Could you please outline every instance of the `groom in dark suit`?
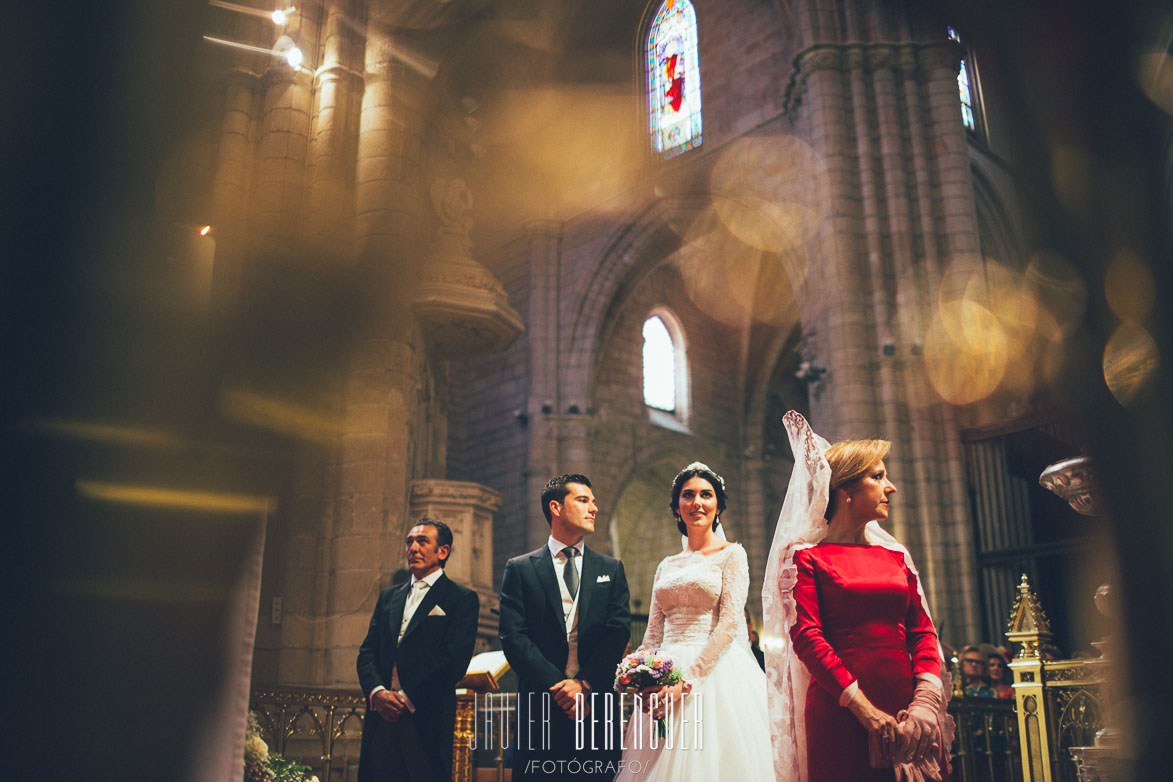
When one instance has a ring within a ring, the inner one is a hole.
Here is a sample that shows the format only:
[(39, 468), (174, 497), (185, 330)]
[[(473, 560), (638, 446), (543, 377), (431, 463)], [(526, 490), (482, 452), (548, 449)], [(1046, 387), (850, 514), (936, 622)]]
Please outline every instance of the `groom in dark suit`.
[(443, 522), (421, 517), (406, 536), (407, 565), (412, 577), (408, 582), (381, 592), (357, 660), (358, 676), (369, 706), (364, 720), (358, 774), (358, 782), (450, 782), (456, 706), (454, 685), (464, 676), (474, 649), (479, 605), (478, 594), (449, 580), (441, 569), (451, 552), (453, 533)]
[[(613, 690), (614, 673), (630, 637), (629, 593), (622, 562), (586, 548), (582, 539), (593, 530), (598, 509), (588, 478), (573, 473), (549, 480), (542, 493), (542, 509), (552, 531), (545, 546), (507, 561), (501, 588), (499, 632), (505, 656), (518, 677), (517, 731), (513, 768), (514, 782), (565, 780), (611, 780), (615, 774), (620, 756), (619, 739), (620, 722)], [(576, 748), (576, 728), (581, 728), (583, 749)]]

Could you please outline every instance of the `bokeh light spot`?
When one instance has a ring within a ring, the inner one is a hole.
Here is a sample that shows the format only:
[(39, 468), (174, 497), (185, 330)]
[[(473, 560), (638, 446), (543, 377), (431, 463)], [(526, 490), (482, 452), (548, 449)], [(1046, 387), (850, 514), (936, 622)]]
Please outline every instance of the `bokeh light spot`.
[(727, 230), (714, 208), (701, 213), (688, 228), (683, 246), (673, 256), (689, 298), (710, 317), (732, 326), (751, 320), (783, 326), (793, 319), (794, 291), (806, 271), (805, 254), (799, 249), (780, 255), (766, 252), (746, 244)]
[(1153, 377), (1159, 363), (1159, 356), (1156, 344), (1146, 329), (1135, 323), (1126, 323), (1117, 328), (1104, 350), (1103, 363), (1104, 378), (1110, 390), (1120, 404), (1127, 407), (1137, 399)]
[(972, 301), (958, 300), (941, 306), (926, 335), (924, 350), (926, 372), (933, 387), (944, 400), (956, 405), (969, 404), (988, 397), (998, 386), (1007, 370), (1008, 348), (1005, 332), (998, 320), (988, 309)]
[(827, 209), (829, 185), (825, 164), (811, 147), (794, 136), (747, 137), (735, 141), (721, 155), (714, 167), (711, 182), (715, 208), (726, 228), (749, 246), (768, 252), (780, 252), (800, 247), (815, 234)]
[(1158, 50), (1140, 53), (1135, 59), (1135, 75), (1141, 91), (1155, 104), (1167, 113), (1173, 114), (1173, 59), (1164, 51)]

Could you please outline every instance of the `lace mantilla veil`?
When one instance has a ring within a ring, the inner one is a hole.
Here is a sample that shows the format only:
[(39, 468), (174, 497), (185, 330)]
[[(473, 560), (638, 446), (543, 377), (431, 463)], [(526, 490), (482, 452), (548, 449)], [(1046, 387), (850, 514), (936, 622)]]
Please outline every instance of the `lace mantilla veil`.
[[(831, 444), (813, 431), (803, 416), (791, 410), (783, 418), (795, 461), (783, 506), (779, 515), (763, 582), (763, 624), (773, 640), (765, 651), (768, 686), (770, 726), (773, 740), (775, 778), (779, 782), (807, 782), (806, 738), (803, 714), (810, 675), (804, 664), (793, 654), (789, 631), (798, 614), (793, 591), (797, 581), (797, 569), (793, 562), (795, 551), (818, 544), (827, 535), (828, 525), (824, 517), (828, 503), (831, 469), (824, 455)], [(910, 570), (917, 575), (919, 596), (928, 616), (927, 602), (918, 572), (907, 549), (873, 520), (864, 527), (867, 542), (900, 552)], [(945, 670), (943, 689), (946, 700), (952, 690)]]

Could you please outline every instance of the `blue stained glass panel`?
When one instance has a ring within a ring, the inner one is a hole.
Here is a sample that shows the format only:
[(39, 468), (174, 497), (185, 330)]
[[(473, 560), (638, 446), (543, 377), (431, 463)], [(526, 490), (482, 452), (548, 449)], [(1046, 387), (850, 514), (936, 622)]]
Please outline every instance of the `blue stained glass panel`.
[[(963, 123), (966, 128), (971, 131), (975, 131), (975, 124), (973, 108), (972, 94), (966, 61), (962, 59), (958, 73), (957, 78)], [(961, 44), (961, 39), (958, 33), (949, 25), (946, 29), (949, 39)]]
[(700, 145), (702, 138), (701, 92), (697, 48), (697, 31), (695, 11), (689, 0), (664, 0), (650, 27), (646, 46), (650, 135), (653, 151), (664, 159)]
[(972, 100), (968, 73), (965, 60), (962, 59), (957, 78), (964, 126), (971, 131), (975, 129), (974, 117), (972, 107)]

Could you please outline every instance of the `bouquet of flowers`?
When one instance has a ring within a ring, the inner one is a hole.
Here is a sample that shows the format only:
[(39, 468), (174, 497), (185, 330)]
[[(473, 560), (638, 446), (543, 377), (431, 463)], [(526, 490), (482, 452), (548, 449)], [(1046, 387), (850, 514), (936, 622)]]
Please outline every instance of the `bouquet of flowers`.
[(307, 774), (310, 768), (270, 750), (262, 736), (259, 722), (254, 712), (250, 711), (248, 715), (244, 753), (245, 772), (244, 777), (245, 782), (318, 782), (318, 778)]
[[(617, 692), (637, 693), (649, 687), (670, 686), (680, 682), (683, 678), (681, 672), (676, 670), (673, 660), (658, 649), (648, 649), (640, 648), (623, 658), (617, 667), (614, 687)], [(665, 735), (665, 725), (664, 718), (658, 719), (659, 734), (662, 739)]]

